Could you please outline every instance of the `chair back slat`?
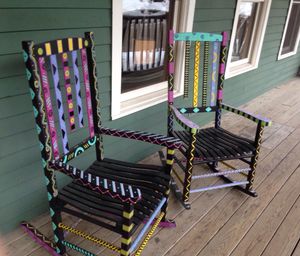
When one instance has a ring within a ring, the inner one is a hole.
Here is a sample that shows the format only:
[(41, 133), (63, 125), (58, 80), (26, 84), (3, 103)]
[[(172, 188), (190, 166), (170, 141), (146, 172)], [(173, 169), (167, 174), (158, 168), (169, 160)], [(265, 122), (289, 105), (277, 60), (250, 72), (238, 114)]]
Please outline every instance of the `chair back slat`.
[(62, 139), (63, 151), (65, 155), (69, 152), (69, 148), (67, 130), (65, 122), (63, 103), (60, 85), (58, 67), (56, 55), (51, 55), (50, 58), (51, 70), (54, 84), (54, 88), (56, 99), (57, 104), (58, 114), (59, 123), (62, 135)]
[(211, 60), (212, 65), (211, 70), (212, 70), (211, 75), (211, 80), (210, 97), (210, 106), (214, 106), (216, 103), (216, 96), (217, 76), (217, 72), (218, 58), (219, 60), (218, 53), (218, 48), (219, 50), (218, 43), (216, 42), (213, 43), (211, 58), (212, 58), (212, 62)]
[(195, 44), (194, 62), (194, 75), (193, 92), (193, 107), (197, 107), (198, 105), (199, 86), (199, 75), (200, 57), (200, 45), (201, 47), (200, 41), (197, 41)]
[(206, 41), (204, 44), (204, 53), (203, 70), (203, 78), (202, 95), (202, 106), (207, 106), (207, 96), (208, 78), (208, 71), (209, 53), (209, 42)]
[(93, 114), (91, 98), (90, 85), (88, 67), (87, 60), (87, 56), (86, 49), (81, 49), (81, 57), (82, 65), (83, 77), (86, 95), (86, 103), (87, 109), (88, 121), (90, 137), (94, 137), (95, 136), (94, 129)]
[[(75, 124), (75, 120), (74, 105), (73, 100), (71, 83), (70, 74), (70, 70), (68, 62), (68, 55), (67, 53), (63, 53), (61, 57), (62, 57), (63, 69), (64, 83), (66, 92), (67, 100), (67, 104), (69, 119), (70, 130), (73, 131), (74, 131), (76, 127)], [(62, 40), (57, 40), (60, 41)]]
[(45, 58), (43, 57), (39, 57), (38, 61), (41, 79), (42, 89), (43, 87), (43, 94), (45, 102), (45, 106), (46, 114), (48, 122), (48, 126), (50, 134), (52, 148), (54, 159), (58, 159), (59, 157), (59, 150), (56, 131), (55, 124), (54, 116), (51, 99), (49, 83), (46, 67), (45, 69)]
[(190, 49), (191, 45), (190, 41), (186, 41), (185, 44), (185, 59), (184, 76), (184, 98), (188, 98), (189, 92), (189, 78), (190, 60)]
[(78, 65), (78, 58), (77, 51), (72, 51), (72, 63), (74, 74), (74, 78), (76, 93), (76, 98), (78, 117), (78, 123), (80, 128), (84, 127), (83, 112), (82, 102), (80, 84), (80, 79)]

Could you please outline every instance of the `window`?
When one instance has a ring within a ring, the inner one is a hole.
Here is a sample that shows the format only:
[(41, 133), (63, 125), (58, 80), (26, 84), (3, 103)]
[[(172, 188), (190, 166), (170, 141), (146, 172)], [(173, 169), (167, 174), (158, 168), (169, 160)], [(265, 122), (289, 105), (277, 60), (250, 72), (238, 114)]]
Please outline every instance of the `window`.
[(300, 1), (291, 0), (287, 18), (284, 31), (279, 53), (278, 59), (282, 59), (293, 55), (296, 54), (298, 48), (300, 37)]
[[(113, 0), (112, 65), (112, 110), (111, 108), (112, 119), (118, 118), (165, 101), (167, 97), (167, 69), (168, 31), (172, 28), (176, 31), (191, 31), (192, 29), (195, 0), (190, 1), (172, 0)], [(177, 54), (176, 65), (177, 74), (179, 74), (175, 79), (175, 97), (182, 94), (182, 87), (180, 82), (182, 79), (181, 64), (184, 58)]]
[(271, 0), (238, 0), (237, 5), (231, 38), (226, 72), (225, 74), (226, 78), (229, 78), (257, 68), (260, 56), (263, 41), (271, 4)]

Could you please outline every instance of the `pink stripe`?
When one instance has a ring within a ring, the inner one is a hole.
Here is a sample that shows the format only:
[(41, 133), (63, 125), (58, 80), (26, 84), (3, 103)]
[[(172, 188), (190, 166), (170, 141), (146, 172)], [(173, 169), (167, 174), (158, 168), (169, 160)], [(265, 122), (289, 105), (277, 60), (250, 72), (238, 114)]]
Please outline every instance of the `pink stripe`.
[(169, 44), (173, 44), (174, 42), (174, 32), (175, 31), (171, 30), (169, 32)]
[(220, 74), (224, 74), (225, 72), (225, 64), (223, 63), (220, 64), (219, 72)]
[(87, 62), (87, 58), (86, 49), (84, 48), (85, 49), (81, 49), (81, 57), (83, 69), (83, 75), (85, 88), (86, 96), (86, 100), (88, 119), (88, 123), (89, 127), (90, 137), (94, 137), (94, 130), (93, 113), (91, 101), (91, 97), (90, 86), (89, 75)]
[(173, 103), (174, 98), (174, 94), (172, 90), (171, 92), (169, 89), (168, 94), (168, 102)]
[(41, 80), (45, 102), (45, 106), (48, 124), (49, 129), (50, 133), (52, 148), (54, 159), (58, 159), (59, 157), (59, 151), (56, 131), (54, 118), (50, 92), (49, 84), (48, 79), (47, 72), (45, 68), (45, 61), (44, 57), (40, 57), (38, 60), (41, 77)]
[(228, 33), (226, 32), (221, 33), (223, 34), (222, 46), (227, 46), (228, 38)]
[(223, 90), (218, 90), (217, 94), (217, 98), (218, 100), (222, 100), (223, 98)]
[(75, 129), (75, 123), (74, 106), (72, 98), (72, 88), (70, 82), (70, 72), (68, 64), (68, 57), (67, 53), (63, 53), (62, 55), (63, 67), (64, 74), (65, 88), (67, 97), (67, 101), (69, 116), (69, 122), (71, 131), (74, 131)]
[(168, 65), (169, 69), (169, 74), (174, 74), (174, 62), (170, 62)]

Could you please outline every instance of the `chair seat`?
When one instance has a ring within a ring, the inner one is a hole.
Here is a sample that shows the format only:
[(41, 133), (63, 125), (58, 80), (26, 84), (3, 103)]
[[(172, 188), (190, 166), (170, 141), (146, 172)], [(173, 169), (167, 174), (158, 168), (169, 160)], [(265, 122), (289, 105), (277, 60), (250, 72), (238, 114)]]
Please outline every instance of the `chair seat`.
[[(142, 221), (149, 217), (164, 196), (164, 194), (168, 188), (169, 175), (165, 174), (162, 167), (152, 165), (136, 164), (108, 159), (100, 161), (96, 161), (85, 171), (98, 176), (138, 187), (142, 193), (142, 198), (135, 206), (135, 211), (133, 219), (135, 226), (134, 231)], [(63, 211), (68, 212), (86, 220), (93, 222), (106, 227), (114, 231), (121, 233), (122, 216), (123, 204), (118, 200), (106, 195), (103, 195), (84, 186), (78, 182), (73, 181), (62, 189), (59, 193), (58, 199)]]
[[(236, 159), (252, 157), (254, 155), (255, 149), (254, 142), (245, 138), (238, 136), (227, 131), (221, 128), (216, 128), (212, 127), (210, 128), (202, 129), (196, 136), (196, 142), (195, 157), (197, 162), (206, 162)], [(185, 152), (187, 152), (190, 141), (190, 133), (186, 131), (174, 131), (173, 136), (177, 137), (183, 141), (184, 145)]]

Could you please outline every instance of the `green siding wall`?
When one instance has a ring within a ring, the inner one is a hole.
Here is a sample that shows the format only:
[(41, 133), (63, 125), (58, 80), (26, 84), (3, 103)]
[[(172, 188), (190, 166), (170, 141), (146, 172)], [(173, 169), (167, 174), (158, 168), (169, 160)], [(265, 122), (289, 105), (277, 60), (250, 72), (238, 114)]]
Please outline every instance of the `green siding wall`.
[[(81, 35), (86, 31), (95, 31), (98, 69), (101, 95), (101, 109), (104, 125), (108, 126), (151, 131), (165, 133), (166, 129), (166, 102), (126, 117), (110, 122), (111, 77), (111, 0), (97, 1), (93, 0), (83, 1), (76, 0), (70, 1), (40, 1), (0, 0), (0, 210), (0, 232), (5, 232), (15, 227), (23, 219), (30, 219), (45, 211), (47, 207), (46, 193), (43, 184), (43, 178), (37, 137), (34, 128), (34, 122), (31, 105), (21, 52), (21, 40), (27, 40), (44, 41), (50, 39), (75, 35)], [(225, 84), (225, 101), (237, 105), (247, 101), (294, 76), (300, 63), (300, 54), (280, 61), (276, 60), (289, 4), (287, 0), (273, 0), (259, 67), (255, 70), (228, 80)], [(231, 31), (235, 9), (235, 0), (197, 0), (195, 14), (194, 31), (200, 31), (219, 32), (223, 30)], [(159, 148), (146, 145), (140, 142), (131, 142), (129, 151), (128, 141), (105, 137), (105, 155), (111, 157), (115, 155), (125, 160), (136, 161), (157, 150)], [(86, 158), (80, 157), (81, 165), (93, 158), (93, 151)], [(206, 122), (210, 119), (205, 117), (200, 123)]]

